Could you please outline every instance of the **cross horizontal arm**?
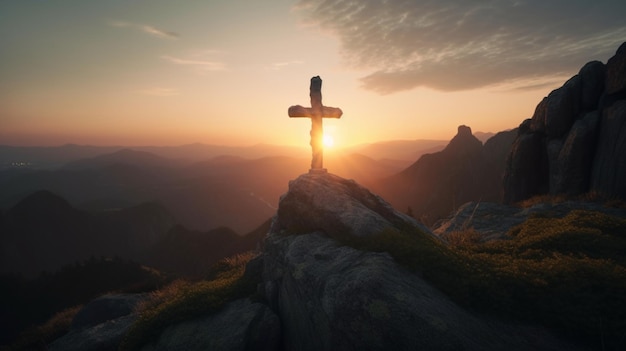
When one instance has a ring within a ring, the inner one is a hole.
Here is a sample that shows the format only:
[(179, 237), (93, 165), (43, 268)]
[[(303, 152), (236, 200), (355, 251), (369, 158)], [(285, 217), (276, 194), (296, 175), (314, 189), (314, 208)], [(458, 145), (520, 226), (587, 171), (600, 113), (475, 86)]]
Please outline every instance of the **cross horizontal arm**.
[[(309, 117), (309, 118), (314, 116), (314, 109), (301, 106), (302, 105), (297, 105), (289, 107), (288, 112), (289, 117)], [(340, 118), (344, 112), (339, 108), (324, 106), (322, 106), (322, 112), (321, 117), (326, 118)]]

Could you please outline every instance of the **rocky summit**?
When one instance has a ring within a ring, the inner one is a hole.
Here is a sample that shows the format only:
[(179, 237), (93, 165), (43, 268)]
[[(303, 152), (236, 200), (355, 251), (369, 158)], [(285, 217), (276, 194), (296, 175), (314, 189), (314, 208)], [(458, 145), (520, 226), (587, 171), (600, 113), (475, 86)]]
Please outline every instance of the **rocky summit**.
[(306, 174), (291, 182), (288, 193), (282, 197), (262, 254), (259, 258), (263, 265), (263, 280), (260, 290), (281, 321), (284, 350), (542, 350), (573, 349), (539, 328), (516, 325), (475, 314), (461, 308), (419, 276), (398, 265), (389, 254), (363, 251), (344, 245), (334, 239), (335, 235), (368, 236), (389, 228), (402, 228), (415, 227), (425, 235), (432, 235), (429, 231), (409, 217), (395, 211), (385, 202), (354, 182), (329, 174)]
[(347, 180), (335, 175), (327, 173), (310, 173), (301, 176), (289, 183), (289, 191), (281, 197), (274, 229), (278, 225), (282, 229), (294, 232), (309, 232), (320, 231), (330, 234), (348, 234), (360, 237), (369, 236), (390, 227), (400, 228), (407, 225), (418, 226), (425, 231), (429, 231), (411, 217), (396, 211), (384, 200), (358, 184), (353, 180)]

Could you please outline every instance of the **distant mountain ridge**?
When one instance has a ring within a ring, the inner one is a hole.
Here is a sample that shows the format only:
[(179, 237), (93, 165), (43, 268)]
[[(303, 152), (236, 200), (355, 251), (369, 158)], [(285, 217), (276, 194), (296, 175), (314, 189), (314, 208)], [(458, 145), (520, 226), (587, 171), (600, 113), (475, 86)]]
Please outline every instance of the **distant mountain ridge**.
[(115, 152), (96, 156), (92, 158), (86, 158), (72, 161), (64, 165), (62, 169), (81, 169), (100, 168), (110, 166), (117, 164), (127, 164), (142, 167), (155, 167), (159, 168), (166, 167), (174, 167), (188, 164), (188, 161), (181, 159), (173, 159), (162, 157), (152, 153), (144, 151), (139, 151), (125, 148)]
[(164, 158), (184, 160), (190, 163), (206, 160), (218, 156), (227, 155), (253, 159), (272, 156), (302, 157), (307, 155), (308, 151), (305, 147), (297, 147), (263, 144), (259, 144), (251, 146), (227, 146), (196, 143), (178, 146), (137, 146), (133, 147), (123, 146), (97, 146), (68, 144), (60, 146), (42, 147), (20, 147), (0, 145), (0, 170), (10, 168), (56, 169), (66, 164), (79, 160), (92, 158), (103, 155), (115, 153), (125, 149), (134, 151), (151, 153)]
[[(60, 195), (76, 207), (94, 210), (122, 208), (148, 201), (157, 201), (167, 208), (186, 228), (203, 231), (222, 226), (227, 226), (240, 233), (249, 232), (273, 215), (280, 196), (286, 191), (288, 181), (309, 170), (309, 156), (297, 158), (286, 156), (273, 156), (251, 159), (229, 155), (218, 156), (198, 162), (189, 162), (182, 159), (173, 159), (142, 151), (123, 149), (111, 153), (73, 161), (56, 170), (15, 169), (0, 171), (0, 208), (9, 208), (29, 194), (40, 189), (45, 189)], [(380, 178), (388, 176), (402, 169), (402, 164), (394, 161), (380, 161), (358, 154), (350, 154), (334, 151), (326, 154), (326, 166), (334, 173), (369, 184)]]
[[(71, 263), (94, 257), (118, 257), (134, 260), (177, 275), (201, 275), (212, 264), (222, 258), (236, 253), (254, 249), (261, 237), (258, 230), (247, 236), (241, 236), (229, 228), (218, 228), (206, 232), (190, 231), (178, 224), (176, 219), (162, 206), (156, 203), (144, 203), (140, 205), (113, 211), (90, 213), (74, 208), (64, 199), (48, 191), (38, 191), (25, 198), (2, 215), (0, 225), (0, 274), (19, 273), (32, 278), (44, 270), (51, 272)], [(267, 225), (260, 228), (261, 233)]]
[[(76, 161), (115, 153), (125, 150), (132, 150), (136, 152), (145, 152), (169, 159), (173, 159), (190, 163), (203, 161), (220, 156), (228, 156), (255, 159), (276, 156), (283, 156), (296, 158), (309, 157), (310, 149), (303, 143), (303, 147), (296, 147), (279, 145), (261, 144), (249, 146), (229, 146), (195, 143), (177, 146), (99, 146), (68, 144), (60, 146), (40, 147), (20, 147), (4, 145), (0, 145), (0, 169), (25, 167), (39, 169), (55, 169)], [(413, 162), (423, 154), (439, 151), (447, 144), (447, 140), (417, 140), (393, 140), (383, 141), (327, 150), (328, 153), (339, 152), (345, 154), (361, 154), (376, 160), (386, 159), (407, 162)], [(485, 133), (477, 132), (476, 136), (484, 142), (494, 133)]]
[(74, 208), (64, 199), (48, 191), (38, 191), (28, 196), (4, 213), (3, 217), (0, 240), (0, 273), (18, 272), (28, 276), (33, 276), (44, 270), (55, 270), (66, 264), (86, 259), (93, 255), (97, 257), (104, 256), (111, 257), (115, 255), (127, 258), (143, 257), (146, 247), (161, 239), (174, 224), (175, 220), (163, 207), (155, 204), (146, 204), (113, 212), (94, 214), (81, 211)]

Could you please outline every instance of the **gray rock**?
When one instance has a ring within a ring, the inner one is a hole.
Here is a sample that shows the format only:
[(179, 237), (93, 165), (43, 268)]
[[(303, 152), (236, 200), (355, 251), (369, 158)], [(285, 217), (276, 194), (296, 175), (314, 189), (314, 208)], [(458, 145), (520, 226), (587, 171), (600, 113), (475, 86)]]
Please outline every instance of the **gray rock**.
[(626, 198), (626, 100), (619, 100), (603, 111), (600, 122), (600, 126), (598, 136), (598, 143), (594, 159), (591, 185), (591, 189), (607, 196), (616, 196), (623, 199)]
[(511, 206), (485, 202), (468, 202), (460, 207), (457, 211), (435, 225), (432, 232), (444, 238), (449, 233), (473, 229), (481, 234), (481, 241), (486, 241), (506, 238), (506, 233), (513, 227), (522, 223), (528, 217), (519, 215), (520, 208)]
[[(570, 79), (561, 87), (554, 90), (538, 104), (531, 120), (530, 131), (533, 132), (544, 134), (550, 138), (560, 138), (568, 131), (581, 109), (581, 101), (583, 85), (580, 76), (576, 75)], [(590, 83), (594, 82), (590, 79)]]
[(520, 135), (529, 133), (530, 132), (545, 134), (546, 130), (546, 116), (549, 99), (548, 97), (544, 97), (540, 103), (536, 107), (533, 115), (529, 122), (526, 120), (520, 124), (519, 128), (520, 132)]
[(549, 188), (549, 177), (548, 158), (544, 139), (540, 133), (520, 134), (513, 144), (511, 152), (508, 157), (503, 181), (504, 189), (504, 193), (503, 197), (505, 203), (513, 203), (527, 198), (537, 194), (543, 194), (547, 192)]
[(550, 138), (557, 138), (561, 137), (568, 132), (574, 121), (580, 112), (582, 89), (581, 80), (579, 76), (574, 76), (561, 87), (551, 92), (548, 97), (545, 118), (545, 133)]
[(559, 157), (564, 141), (561, 139), (553, 139), (548, 141), (546, 149), (548, 158), (549, 170), (549, 189), (551, 193), (556, 188), (556, 184), (560, 182), (563, 176), (561, 170), (562, 168), (559, 161)]
[(90, 302), (76, 314), (72, 321), (71, 330), (78, 330), (94, 326), (105, 322), (111, 320), (131, 314), (138, 303), (144, 299), (146, 295), (140, 294), (114, 294), (100, 297)]
[(581, 88), (582, 92), (581, 97), (581, 108), (585, 111), (597, 110), (599, 100), (604, 90), (606, 69), (604, 64), (598, 61), (593, 61), (584, 65), (579, 72), (579, 76), (581, 77)]
[(215, 350), (268, 351), (279, 350), (280, 345), (281, 323), (277, 316), (264, 304), (251, 302), (248, 298), (231, 302), (216, 314), (188, 321), (171, 326), (165, 329), (154, 343), (144, 346), (142, 351), (179, 350), (193, 351), (198, 350)]
[(609, 59), (606, 65), (606, 83), (605, 94), (615, 94), (626, 90), (626, 43), (625, 41), (618, 49), (615, 55)]
[[(381, 213), (380, 206), (359, 202), (372, 200), (371, 195), (360, 194), (359, 186), (335, 176), (312, 176), (308, 175), (291, 184), (289, 192), (284, 196), (265, 242), (263, 254), (263, 283), (258, 287), (282, 321), (284, 350), (336, 350), (527, 350), (570, 349), (564, 344), (543, 330), (505, 323), (471, 313), (461, 308), (419, 276), (398, 265), (389, 254), (362, 251), (340, 244), (321, 229), (327, 220), (334, 225), (339, 222), (334, 211), (351, 211), (357, 207), (359, 214), (350, 225), (359, 228), (368, 228), (372, 218), (387, 217)], [(307, 212), (305, 207), (297, 212), (300, 223), (316, 223), (308, 227), (310, 232), (298, 234), (284, 230), (296, 212), (286, 208), (299, 205), (287, 199), (293, 196), (292, 191), (298, 193), (297, 198), (316, 208)], [(309, 196), (325, 192), (318, 200), (310, 199), (300, 193), (306, 190), (313, 192)], [(346, 201), (346, 207), (339, 207), (335, 201)], [(405, 220), (397, 215), (390, 222)], [(358, 234), (361, 229), (347, 232)], [(414, 225), (412, 219), (404, 225)]]
[[(623, 102), (626, 101), (626, 43), (623, 43), (612, 58), (605, 65), (597, 61), (589, 62), (573, 77), (560, 88), (553, 91), (538, 104), (530, 123), (527, 119), (520, 125), (518, 137), (509, 155), (503, 183), (504, 191), (504, 202), (510, 203), (528, 198), (532, 196), (546, 193), (576, 195), (590, 190), (597, 191), (609, 197), (626, 198), (626, 170), (626, 155), (626, 132)], [(542, 137), (543, 146), (539, 146), (539, 138)]]
[(72, 322), (69, 333), (56, 340), (48, 346), (50, 350), (67, 350), (96, 351), (117, 350), (124, 336), (137, 317), (133, 312), (136, 305), (145, 298), (145, 294), (114, 294), (100, 297), (90, 302), (77, 313)]
[(578, 195), (589, 191), (591, 172), (595, 151), (597, 126), (599, 119), (598, 111), (592, 111), (583, 118), (576, 121), (569, 133), (559, 152), (554, 169), (551, 169), (551, 179), (550, 192), (554, 194), (559, 194)]
[(138, 316), (132, 314), (101, 323), (91, 327), (72, 330), (67, 334), (56, 340), (48, 346), (48, 350), (53, 351), (116, 351), (129, 328), (130, 328)]
[(528, 350), (571, 349), (542, 330), (504, 323), (470, 313), (461, 308), (418, 276), (397, 265), (387, 253), (365, 252), (339, 245), (332, 239), (318, 233), (284, 236), (271, 232), (266, 242), (264, 280), (274, 290), (266, 295), (273, 302), (283, 323), (283, 337), (285, 350), (469, 350)]
[(282, 229), (300, 233), (320, 230), (330, 235), (343, 235), (352, 234), (358, 236), (369, 236), (391, 227), (399, 228), (406, 225), (417, 226), (428, 232), (426, 228), (422, 226), (412, 218), (396, 211), (386, 202), (381, 198), (355, 182), (327, 173), (308, 173), (300, 176), (296, 179), (289, 182), (289, 191), (281, 197), (277, 213), (281, 220)]
[(481, 234), (481, 241), (508, 239), (507, 233), (514, 227), (526, 221), (531, 215), (543, 213), (548, 214), (552, 217), (563, 217), (573, 210), (597, 211), (620, 217), (626, 217), (626, 209), (608, 208), (597, 203), (574, 201), (569, 201), (555, 204), (545, 203), (537, 204), (527, 208), (523, 208), (487, 202), (469, 202), (460, 207), (456, 212), (438, 223), (433, 229), (433, 233), (445, 239), (448, 233), (472, 229)]

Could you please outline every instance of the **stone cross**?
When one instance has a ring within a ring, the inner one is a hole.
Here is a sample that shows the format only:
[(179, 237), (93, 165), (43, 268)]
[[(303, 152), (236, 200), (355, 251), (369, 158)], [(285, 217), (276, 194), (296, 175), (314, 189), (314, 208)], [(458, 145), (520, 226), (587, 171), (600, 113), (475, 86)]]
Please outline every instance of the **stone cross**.
[(288, 112), (289, 117), (293, 118), (303, 117), (310, 118), (312, 123), (310, 134), (311, 139), (310, 144), (312, 148), (312, 159), (310, 173), (327, 171), (323, 167), (323, 131), (322, 118), (340, 118), (342, 115), (342, 110), (338, 108), (323, 106), (322, 101), (321, 89), (322, 81), (319, 76), (311, 77), (310, 88), (310, 93), (311, 107), (307, 108), (299, 105), (289, 107)]

